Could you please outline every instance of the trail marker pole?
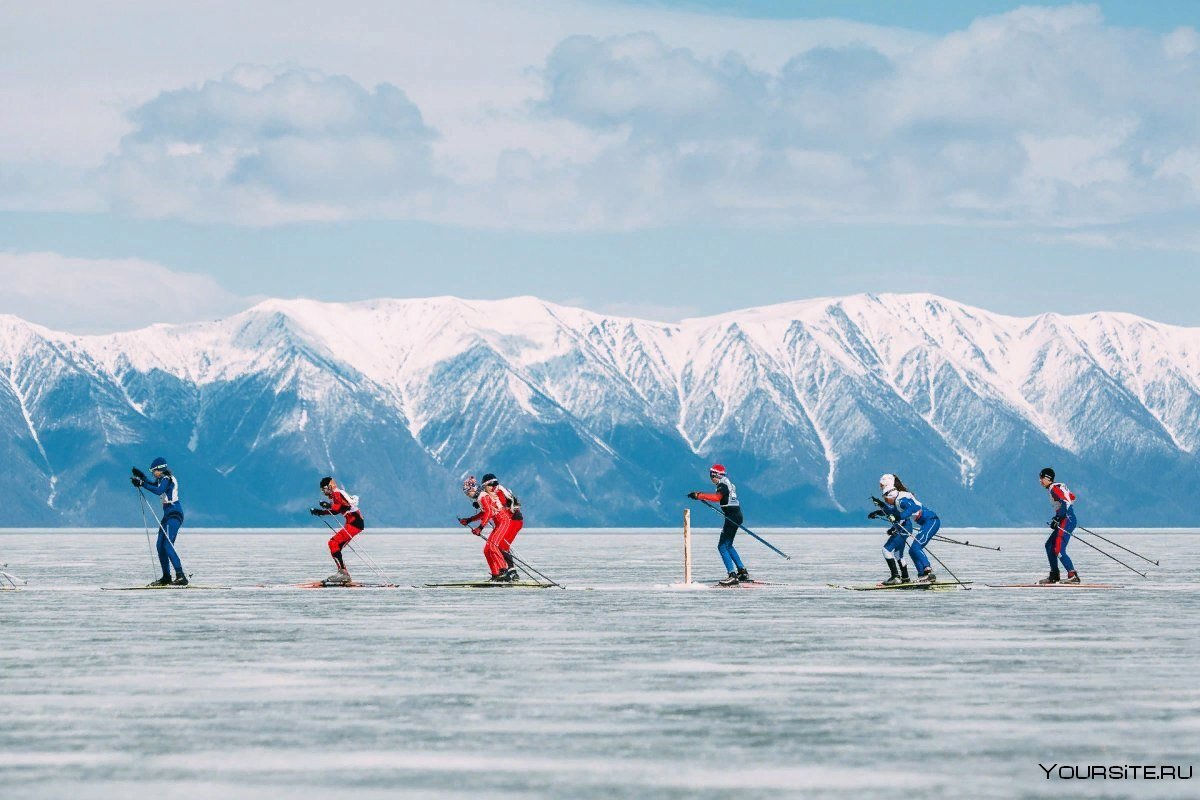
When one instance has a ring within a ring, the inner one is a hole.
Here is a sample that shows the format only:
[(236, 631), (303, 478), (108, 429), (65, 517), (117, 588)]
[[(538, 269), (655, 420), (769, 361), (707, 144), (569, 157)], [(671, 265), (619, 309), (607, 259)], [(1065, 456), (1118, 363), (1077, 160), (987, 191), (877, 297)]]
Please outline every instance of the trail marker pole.
[(690, 509), (685, 509), (683, 517), (683, 547), (684, 569), (684, 585), (692, 584), (692, 563), (691, 540), (690, 515)]

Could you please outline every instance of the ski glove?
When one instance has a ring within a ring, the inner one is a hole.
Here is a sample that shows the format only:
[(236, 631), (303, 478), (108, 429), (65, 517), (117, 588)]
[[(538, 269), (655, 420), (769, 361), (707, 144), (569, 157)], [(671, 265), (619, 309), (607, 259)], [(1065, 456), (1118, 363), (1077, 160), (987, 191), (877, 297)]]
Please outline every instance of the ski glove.
[(331, 509), (331, 504), (327, 501), (319, 501), (319, 506), (323, 509), (327, 509), (325, 510)]
[(468, 518), (457, 518), (460, 525), (464, 526), (468, 526), (471, 520)]
[(871, 520), (882, 518), (886, 516), (885, 512), (880, 509), (872, 512), (867, 515), (867, 518)]
[(698, 499), (698, 492), (691, 492), (686, 496), (690, 499), (694, 500)]
[(472, 533), (477, 536), (482, 536), (483, 526), (479, 526), (471, 529)]
[(131, 484), (135, 487), (140, 488), (144, 485), (145, 481), (144, 479), (136, 476), (130, 478)]
[(325, 513), (324, 509), (318, 508), (312, 508), (309, 513), (314, 516), (323, 516)]

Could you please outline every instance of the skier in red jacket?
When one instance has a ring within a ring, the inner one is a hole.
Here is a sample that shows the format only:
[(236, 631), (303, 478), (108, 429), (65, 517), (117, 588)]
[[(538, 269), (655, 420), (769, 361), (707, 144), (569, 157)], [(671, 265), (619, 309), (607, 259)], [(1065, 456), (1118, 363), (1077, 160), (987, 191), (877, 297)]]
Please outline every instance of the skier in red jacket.
[(495, 582), (513, 582), (519, 578), (507, 550), (523, 522), (513, 518), (521, 516), (518, 502), (514, 509), (511, 493), (497, 491), (500, 487), (495, 475), (489, 473), (484, 475), (482, 488), (473, 476), (468, 477), (463, 483), (463, 491), (480, 511), (472, 517), (458, 519), (463, 526), (478, 523), (471, 532), (482, 537), (485, 526), (491, 522), (492, 530), (485, 542), (483, 553), (491, 574), (491, 580)]
[(320, 503), (320, 507), (311, 509), (310, 513), (315, 516), (344, 516), (344, 526), (332, 536), (328, 543), (331, 554), (338, 571), (323, 582), (330, 584), (351, 584), (351, 577), (345, 564), (342, 552), (345, 546), (357, 535), (365, 529), (365, 523), (358, 507), (358, 498), (339, 488), (333, 477), (323, 477), (320, 483), (321, 492), (329, 499)]

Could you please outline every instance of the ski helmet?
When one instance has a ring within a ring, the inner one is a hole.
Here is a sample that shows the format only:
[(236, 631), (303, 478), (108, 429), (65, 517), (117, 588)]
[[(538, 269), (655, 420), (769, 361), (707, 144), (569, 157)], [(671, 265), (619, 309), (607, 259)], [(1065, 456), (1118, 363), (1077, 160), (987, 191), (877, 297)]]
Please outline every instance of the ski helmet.
[(158, 457), (153, 460), (150, 466), (151, 471), (160, 470), (166, 470), (168, 467), (168, 463), (166, 459), (162, 457)]
[(498, 478), (493, 473), (486, 473), (482, 478), (481, 482), (484, 487), (488, 486), (492, 484), (498, 484), (499, 482)]
[(1056, 475), (1054, 469), (1050, 467), (1046, 467), (1041, 470), (1039, 477), (1041, 479), (1048, 479), (1054, 482)]
[(880, 486), (884, 491), (886, 498), (887, 493), (895, 489), (895, 484), (896, 480), (895, 475), (889, 473), (881, 476), (879, 483)]
[(322, 490), (326, 488), (332, 484), (335, 480), (330, 476), (326, 476), (321, 479), (320, 483), (320, 487)]
[(710, 476), (726, 477), (727, 474), (726, 469), (722, 464), (713, 464), (710, 468)]
[(479, 484), (474, 476), (469, 476), (463, 481), (462, 488), (465, 494), (472, 495), (478, 493), (479, 489)]

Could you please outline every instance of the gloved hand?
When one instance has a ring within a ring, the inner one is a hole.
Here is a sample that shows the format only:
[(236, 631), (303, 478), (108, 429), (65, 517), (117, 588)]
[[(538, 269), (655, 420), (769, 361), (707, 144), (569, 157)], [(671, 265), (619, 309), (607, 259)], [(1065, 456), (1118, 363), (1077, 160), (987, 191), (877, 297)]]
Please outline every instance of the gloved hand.
[(137, 478), (144, 482), (148, 478), (143, 471), (136, 467), (132, 467), (131, 470), (132, 475)]
[(320, 501), (319, 504), (320, 508), (328, 510), (331, 509), (331, 504), (327, 501)]
[(471, 523), (469, 518), (457, 518), (460, 525), (467, 526)]
[(871, 520), (882, 518), (886, 516), (884, 511), (882, 509), (878, 509), (869, 513), (866, 517)]
[(694, 492), (692, 492), (688, 493), (687, 497), (690, 499), (694, 500), (698, 499), (698, 494), (700, 493), (692, 491)]
[(144, 479), (136, 476), (130, 478), (131, 484), (135, 487), (140, 488), (144, 485), (145, 481)]
[(320, 508), (310, 508), (310, 514), (314, 516), (324, 516), (324, 510)]
[(878, 508), (883, 509), (886, 504), (880, 499), (872, 495), (871, 500)]
[(472, 533), (477, 536), (482, 536), (483, 526), (479, 526), (471, 529)]
[(1058, 527), (1058, 520), (1052, 520), (1047, 523), (1049, 528), (1053, 531), (1057, 531)]

